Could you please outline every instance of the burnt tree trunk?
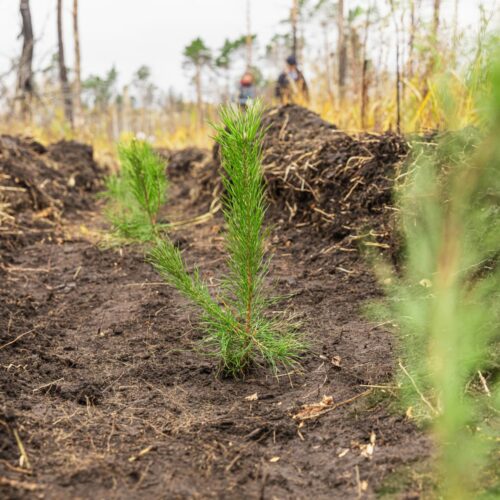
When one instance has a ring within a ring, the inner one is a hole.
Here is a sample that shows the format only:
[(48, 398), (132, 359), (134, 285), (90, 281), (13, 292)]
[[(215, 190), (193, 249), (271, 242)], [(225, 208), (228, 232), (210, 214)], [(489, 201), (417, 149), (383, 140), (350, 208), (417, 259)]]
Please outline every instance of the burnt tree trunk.
[(371, 82), (370, 77), (370, 70), (371, 62), (366, 58), (363, 62), (362, 74), (361, 93), (361, 108), (360, 115), (361, 129), (364, 130), (367, 128), (367, 114), (369, 103), (369, 87)]
[(20, 11), (22, 19), (22, 28), (21, 35), (23, 39), (23, 45), (18, 71), (17, 92), (18, 108), (24, 118), (30, 114), (31, 108), (31, 101), (33, 93), (33, 76), (32, 67), (34, 48), (34, 39), (29, 0), (21, 0), (20, 5)]
[(78, 0), (73, 0), (73, 26), (74, 46), (75, 68), (74, 88), (76, 117), (78, 122), (82, 122), (82, 112), (81, 89), (81, 61), (80, 44), (78, 20)]
[(73, 106), (70, 86), (68, 80), (67, 71), (65, 63), (63, 35), (62, 28), (62, 0), (57, 0), (57, 22), (58, 44), (58, 54), (59, 76), (63, 101), (64, 111), (65, 118), (73, 128)]

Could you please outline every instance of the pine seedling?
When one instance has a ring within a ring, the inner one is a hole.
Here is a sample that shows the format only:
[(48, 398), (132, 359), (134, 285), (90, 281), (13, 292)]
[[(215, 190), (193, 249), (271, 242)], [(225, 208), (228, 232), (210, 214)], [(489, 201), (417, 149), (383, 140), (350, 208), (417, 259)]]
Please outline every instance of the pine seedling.
[(129, 143), (119, 145), (118, 149), (121, 166), (120, 172), (108, 178), (104, 195), (107, 200), (106, 214), (116, 234), (121, 238), (128, 240), (144, 242), (153, 240), (166, 225), (158, 223), (158, 214), (166, 199), (167, 182), (164, 163), (155, 153), (150, 145), (142, 141), (134, 140)]
[(215, 139), (221, 147), (221, 151), (225, 194), (223, 198), (224, 214), (227, 228), (225, 233), (228, 273), (217, 296), (212, 297), (207, 286), (202, 280), (197, 269), (189, 274), (179, 250), (168, 240), (159, 241), (150, 254), (150, 260), (166, 281), (195, 303), (202, 311), (201, 322), (206, 334), (204, 341), (208, 347), (208, 351), (219, 359), (223, 371), (234, 376), (241, 375), (252, 366), (266, 364), (276, 371), (279, 365), (294, 365), (304, 347), (296, 331), (296, 326), (282, 315), (270, 313), (270, 307), (277, 302), (276, 298), (269, 296), (266, 290), (265, 281), (269, 268), (269, 260), (265, 251), (265, 241), (268, 231), (263, 227), (266, 208), (264, 183), (261, 160), (264, 133), (261, 126), (262, 105), (257, 101), (244, 112), (238, 108), (229, 106), (221, 109), (221, 125), (214, 127), (217, 134)]
[[(399, 325), (399, 358), (401, 395), (406, 407), (415, 418), (432, 422), (438, 446), (442, 496), (448, 499), (479, 498), (478, 488), (487, 487), (481, 475), (490, 456), (491, 446), (498, 438), (498, 405), (500, 401), (500, 387), (498, 383), (498, 367), (500, 311), (500, 148), (498, 140), (500, 133), (500, 56), (485, 74), (485, 84), (476, 103), (481, 121), (479, 127), (449, 133), (437, 138), (435, 148), (425, 147), (418, 151), (399, 194), (399, 206), (405, 244), (404, 263), (400, 277), (392, 276), (388, 293), (390, 300), (390, 319)], [(450, 111), (447, 116), (452, 116), (453, 101), (443, 85), (443, 94), (449, 98)]]

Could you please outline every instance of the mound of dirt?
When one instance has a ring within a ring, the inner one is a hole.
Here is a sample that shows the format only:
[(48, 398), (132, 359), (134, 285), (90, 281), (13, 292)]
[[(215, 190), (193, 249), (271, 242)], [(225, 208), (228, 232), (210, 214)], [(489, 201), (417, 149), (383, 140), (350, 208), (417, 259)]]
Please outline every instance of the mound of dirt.
[(93, 155), (93, 149), (91, 146), (74, 141), (66, 141), (64, 140), (51, 145), (47, 149), (47, 156), (52, 160), (56, 162), (59, 170), (67, 181), (66, 185), (69, 189), (64, 200), (65, 211), (83, 208), (88, 208), (91, 202), (87, 193), (93, 193), (98, 191), (102, 186), (102, 180), (105, 172), (95, 161)]
[(89, 146), (72, 141), (62, 141), (48, 147), (30, 139), (1, 135), (0, 140), (0, 251), (4, 255), (4, 250), (12, 251), (24, 244), (53, 236), (62, 217), (78, 210), (89, 209), (93, 202), (93, 197), (88, 195), (99, 191), (105, 171), (93, 160), (93, 149)]
[(195, 147), (188, 147), (175, 150), (163, 149), (156, 149), (157, 154), (166, 161), (166, 171), (168, 178), (173, 180), (170, 186), (170, 195), (190, 200), (190, 206), (193, 210), (192, 216), (201, 215), (213, 209), (221, 189), (220, 177), (217, 173), (219, 163), (213, 160), (213, 153), (207, 149)]
[(167, 173), (170, 178), (177, 178), (191, 173), (195, 168), (205, 164), (209, 156), (209, 151), (205, 149), (196, 147), (187, 147), (187, 148), (175, 150), (163, 149), (155, 149), (159, 156), (166, 160), (167, 164)]
[(289, 105), (268, 110), (262, 123), (268, 129), (264, 145), (264, 165), (269, 194), (275, 211), (290, 222), (312, 226), (332, 240), (341, 241), (343, 246), (356, 246), (359, 239), (366, 244), (386, 247), (390, 239), (392, 215), (391, 194), (395, 178), (408, 152), (408, 145), (404, 138), (390, 132), (380, 135), (366, 133), (351, 135), (338, 130), (335, 126), (326, 122), (313, 112), (296, 105)]
[[(385, 248), (394, 247), (394, 211), (391, 205), (394, 182), (409, 151), (408, 144), (404, 137), (388, 132), (379, 135), (366, 133), (350, 135), (338, 130), (336, 126), (321, 119), (316, 113), (296, 105), (286, 105), (269, 109), (264, 115), (263, 124), (267, 131), (263, 147), (263, 164), (271, 204), (269, 212), (271, 217), (283, 225), (297, 227), (306, 226), (318, 233), (326, 240), (336, 242), (343, 248), (356, 249), (360, 244)], [(216, 144), (213, 150), (213, 160), (205, 159), (203, 173), (200, 184), (204, 193), (220, 192), (220, 178), (213, 172), (220, 167), (219, 148)]]

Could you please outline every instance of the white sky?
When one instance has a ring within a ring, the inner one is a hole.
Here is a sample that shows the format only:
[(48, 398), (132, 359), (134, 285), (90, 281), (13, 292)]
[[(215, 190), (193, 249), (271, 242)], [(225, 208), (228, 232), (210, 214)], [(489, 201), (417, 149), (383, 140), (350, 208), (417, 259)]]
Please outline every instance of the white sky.
[[(246, 32), (245, 10), (246, 0), (80, 0), (80, 28), (83, 78), (91, 74), (103, 75), (115, 64), (122, 84), (128, 81), (140, 65), (145, 64), (151, 68), (154, 82), (162, 89), (166, 90), (171, 87), (186, 94), (190, 80), (182, 66), (182, 50), (193, 38), (201, 36), (210, 47), (215, 49), (221, 46), (225, 38), (236, 38)], [(35, 47), (35, 68), (39, 69), (47, 65), (56, 50), (56, 0), (30, 0), (35, 34), (38, 43)], [(291, 0), (252, 0), (252, 26), (262, 48), (276, 31), (284, 32), (285, 27), (279, 22), (288, 16)], [(19, 0), (0, 0), (0, 75), (9, 68), (11, 58), (20, 54), (21, 40), (17, 39), (20, 29)], [(63, 0), (65, 14), (64, 21), (67, 66), (73, 67), (72, 23), (71, 18), (72, 0)], [(460, 18), (463, 23), (477, 23), (480, 0), (460, 0)], [(453, 0), (443, 0), (443, 20), (451, 20)], [(354, 5), (371, 4), (373, 0), (346, 0), (347, 8)], [(425, 5), (430, 6), (433, 0), (423, 0)], [(496, 0), (487, 0), (482, 2), (490, 5)], [(376, 0), (382, 3), (388, 3), (384, 0)]]

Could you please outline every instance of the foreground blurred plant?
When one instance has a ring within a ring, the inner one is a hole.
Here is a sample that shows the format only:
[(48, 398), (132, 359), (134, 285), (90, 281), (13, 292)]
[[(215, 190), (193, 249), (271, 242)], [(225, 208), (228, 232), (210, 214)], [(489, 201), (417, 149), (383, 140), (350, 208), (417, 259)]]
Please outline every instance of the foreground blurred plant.
[(167, 186), (164, 163), (155, 153), (148, 143), (133, 139), (129, 144), (121, 144), (118, 149), (121, 166), (120, 172), (109, 177), (106, 183), (106, 190), (103, 196), (107, 199), (106, 215), (118, 236), (125, 239), (145, 242), (153, 240), (164, 225), (158, 223), (158, 212), (165, 202)]
[(222, 107), (221, 112), (222, 126), (215, 127), (217, 134), (216, 141), (220, 144), (224, 171), (223, 182), (226, 193), (224, 197), (224, 213), (227, 226), (226, 239), (228, 274), (218, 295), (213, 298), (197, 269), (189, 274), (180, 252), (168, 239), (159, 241), (150, 254), (151, 261), (167, 282), (174, 286), (202, 310), (201, 320), (207, 334), (205, 340), (211, 353), (220, 359), (222, 370), (232, 375), (240, 375), (251, 366), (264, 363), (276, 370), (279, 364), (290, 365), (295, 363), (303, 347), (291, 323), (279, 315), (269, 315), (269, 306), (277, 301), (265, 293), (264, 281), (268, 272), (269, 260), (265, 255), (265, 237), (267, 233), (263, 226), (265, 212), (264, 183), (261, 162), (261, 149), (263, 134), (261, 126), (262, 108), (261, 103), (255, 103), (245, 113), (235, 107)]
[[(399, 193), (399, 205), (406, 249), (402, 278), (386, 278), (392, 318), (396, 320), (400, 334), (399, 354), (400, 382), (408, 413), (418, 419), (432, 421), (439, 449), (440, 473), (443, 496), (450, 499), (473, 498), (478, 487), (478, 476), (495, 439), (495, 419), (498, 425), (498, 368), (500, 307), (500, 140), (500, 63), (489, 67), (482, 86), (476, 94), (476, 104), (481, 123), (478, 128), (446, 133), (438, 137), (435, 146), (416, 146), (415, 160)], [(443, 86), (442, 95), (448, 98), (443, 107), (449, 107), (449, 116), (453, 116), (453, 103)]]

